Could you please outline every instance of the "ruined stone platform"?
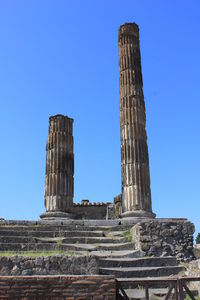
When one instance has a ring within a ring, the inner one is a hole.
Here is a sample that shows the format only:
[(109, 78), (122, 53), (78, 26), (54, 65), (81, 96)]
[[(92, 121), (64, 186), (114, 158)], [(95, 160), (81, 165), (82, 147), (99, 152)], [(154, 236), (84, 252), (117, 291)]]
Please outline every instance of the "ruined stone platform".
[[(73, 268), (67, 267), (63, 269), (59, 262), (63, 260), (63, 256), (68, 257), (72, 256), (79, 257), (84, 257), (93, 259), (98, 274), (107, 275), (113, 275), (118, 278), (130, 278), (150, 276), (154, 277), (174, 275), (180, 272), (184, 268), (177, 265), (177, 259), (191, 259), (191, 252), (188, 248), (192, 247), (192, 242), (191, 238), (193, 225), (186, 219), (133, 219), (101, 220), (72, 220), (59, 218), (58, 220), (21, 221), (9, 220), (0, 221), (0, 251), (2, 256), (4, 252), (9, 252), (14, 254), (14, 258), (3, 259), (4, 264), (1, 264), (0, 275), (6, 270), (10, 270), (10, 274), (17, 268), (19, 275), (24, 271), (23, 266), (31, 264), (32, 275), (38, 275), (38, 272), (46, 272), (46, 274), (69, 274), (73, 274)], [(45, 259), (40, 258), (41, 268), (37, 268), (37, 253), (42, 253), (41, 256), (45, 255)], [(24, 262), (24, 254), (28, 255), (28, 263)], [(161, 234), (163, 242), (159, 244)], [(71, 262), (65, 259), (65, 265)], [(33, 257), (29, 257), (32, 253)]]

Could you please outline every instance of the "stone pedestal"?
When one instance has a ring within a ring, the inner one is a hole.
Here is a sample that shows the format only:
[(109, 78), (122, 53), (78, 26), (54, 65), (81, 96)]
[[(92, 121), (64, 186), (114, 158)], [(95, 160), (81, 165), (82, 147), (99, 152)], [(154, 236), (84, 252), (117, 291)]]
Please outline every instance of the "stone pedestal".
[(67, 117), (62, 115), (58, 115), (49, 117), (49, 132), (47, 140), (46, 149), (46, 165), (45, 188), (45, 204), (46, 212), (39, 217), (51, 219), (54, 218), (68, 218), (72, 217), (73, 202), (74, 188), (74, 164), (73, 141), (73, 119)]
[(143, 217), (152, 218), (156, 216), (152, 212), (150, 183), (149, 162), (147, 142), (145, 106), (143, 91), (143, 85), (141, 67), (140, 49), (139, 42), (139, 27), (134, 23), (129, 23), (122, 25), (119, 29), (118, 41), (119, 51), (120, 90), (120, 122), (121, 144), (121, 165), (122, 187), (122, 217)]

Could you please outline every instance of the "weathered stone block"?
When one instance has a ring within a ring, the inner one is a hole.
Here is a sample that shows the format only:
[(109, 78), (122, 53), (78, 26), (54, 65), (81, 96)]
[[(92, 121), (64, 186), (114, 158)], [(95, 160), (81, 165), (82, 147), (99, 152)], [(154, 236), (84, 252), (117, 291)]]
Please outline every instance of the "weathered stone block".
[(186, 219), (159, 219), (149, 222), (146, 221), (136, 224), (133, 228), (136, 249), (143, 250), (147, 256), (152, 255), (161, 256), (172, 255), (177, 257), (177, 259), (186, 261), (192, 259), (194, 255), (192, 250), (193, 248), (193, 239), (194, 225)]
[(141, 249), (142, 251), (146, 251), (149, 250), (150, 246), (148, 243), (141, 243)]

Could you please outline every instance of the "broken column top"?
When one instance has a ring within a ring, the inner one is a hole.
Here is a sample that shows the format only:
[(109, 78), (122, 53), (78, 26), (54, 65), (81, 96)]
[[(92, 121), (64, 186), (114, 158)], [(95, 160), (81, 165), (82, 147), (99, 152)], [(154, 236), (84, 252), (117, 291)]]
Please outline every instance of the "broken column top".
[(68, 118), (70, 117), (60, 114), (56, 114), (58, 115), (51, 116), (50, 115), (49, 120), (61, 119), (59, 120), (63, 119), (67, 119), (72, 121), (73, 123), (73, 118)]
[(122, 25), (119, 28), (118, 35), (119, 37), (123, 35), (138, 35), (139, 33), (139, 28), (137, 24), (135, 23), (126, 23)]
[(72, 134), (73, 128), (73, 119), (68, 117), (69, 116), (60, 115), (62, 114), (57, 114), (57, 115), (49, 117), (49, 133), (52, 132), (62, 131), (69, 132), (71, 134)]

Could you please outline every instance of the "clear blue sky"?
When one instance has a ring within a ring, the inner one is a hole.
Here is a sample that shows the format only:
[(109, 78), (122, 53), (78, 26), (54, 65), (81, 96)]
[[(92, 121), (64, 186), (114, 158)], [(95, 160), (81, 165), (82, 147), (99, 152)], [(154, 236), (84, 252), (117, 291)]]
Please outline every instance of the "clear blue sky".
[(118, 42), (118, 27), (125, 22), (136, 22), (140, 28), (140, 36), (144, 89), (147, 117), (147, 129), (150, 161), (151, 183), (153, 210), (159, 217), (187, 217), (196, 224), (196, 231), (200, 231), (200, 140), (199, 136), (200, 126), (200, 58), (200, 1), (110, 0), (53, 0), (0, 0), (0, 99), (1, 103), (0, 134), (1, 145), (0, 150), (0, 162), (1, 167), (0, 178), (1, 189), (0, 216), (9, 219), (38, 219), (44, 208), (45, 147), (48, 129), (48, 119), (50, 115), (60, 113), (74, 118), (75, 164), (75, 202), (87, 197), (91, 201), (112, 201), (113, 197), (121, 191), (120, 158)]

